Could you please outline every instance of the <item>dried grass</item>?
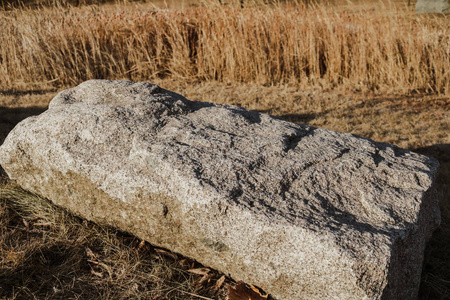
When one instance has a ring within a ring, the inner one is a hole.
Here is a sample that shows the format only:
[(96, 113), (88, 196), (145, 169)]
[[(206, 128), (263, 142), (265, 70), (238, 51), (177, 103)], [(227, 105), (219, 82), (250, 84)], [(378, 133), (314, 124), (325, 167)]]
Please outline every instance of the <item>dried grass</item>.
[[(441, 229), (435, 233), (427, 247), (419, 299), (448, 299), (450, 295), (450, 157), (450, 98), (450, 28), (448, 19), (442, 16), (417, 16), (403, 5), (366, 4), (355, 7), (321, 5), (316, 6), (269, 6), (240, 9), (239, 5), (199, 7), (175, 10), (161, 10), (154, 7), (134, 5), (42, 8), (35, 10), (24, 8), (0, 12), (0, 143), (16, 123), (27, 116), (42, 112), (57, 89), (92, 78), (128, 79), (151, 81), (183, 94), (189, 99), (236, 105), (281, 116), (292, 121), (357, 134), (412, 149), (439, 159), (441, 166), (438, 184), (443, 222)], [(200, 266), (186, 259), (168, 254), (125, 234), (81, 220), (10, 183), (4, 176), (0, 167), (0, 299), (200, 299), (223, 299), (229, 279), (217, 293), (212, 289), (221, 276), (217, 273), (200, 285), (201, 276), (187, 271)]]
[(207, 281), (200, 283), (201, 277), (190, 272), (189, 269), (196, 267), (196, 263), (153, 247), (128, 235), (106, 227), (101, 227), (73, 216), (44, 199), (26, 192), (13, 184), (0, 184), (0, 298), (15, 299), (213, 299), (224, 298), (225, 289), (230, 281), (217, 290), (213, 287), (222, 275), (212, 271)]
[(242, 8), (235, 6), (203, 6), (181, 10), (163, 10), (145, 6), (132, 5), (43, 8), (37, 10), (21, 9), (0, 13), (0, 25), (2, 32), (0, 39), (0, 87), (12, 87), (18, 85), (36, 86), (44, 82), (55, 86), (74, 85), (88, 79), (97, 78), (144, 80), (163, 78), (250, 83), (265, 85), (288, 83), (303, 88), (318, 86), (329, 88), (342, 87), (375, 91), (385, 88), (394, 88), (401, 91), (424, 91), (450, 94), (450, 29), (448, 19), (442, 16), (415, 15), (405, 6), (360, 6), (344, 9), (326, 5), (279, 5)]

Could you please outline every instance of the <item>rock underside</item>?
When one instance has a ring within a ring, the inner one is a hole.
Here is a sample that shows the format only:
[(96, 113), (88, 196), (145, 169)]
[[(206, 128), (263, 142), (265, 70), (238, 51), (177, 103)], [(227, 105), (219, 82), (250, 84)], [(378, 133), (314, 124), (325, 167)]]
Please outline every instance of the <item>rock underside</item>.
[(239, 280), (259, 286), (277, 299), (413, 299), (417, 297), (425, 243), (439, 222), (439, 208), (433, 185), (438, 166), (435, 160), (394, 146), (347, 134), (296, 124), (238, 107), (190, 101), (179, 95), (151, 84), (120, 81), (92, 80), (58, 94), (52, 101), (47, 111), (38, 116), (28, 118), (16, 126), (0, 148), (0, 162), (7, 174), (24, 188), (45, 197), (87, 219), (118, 227), (152, 243), (189, 257)]

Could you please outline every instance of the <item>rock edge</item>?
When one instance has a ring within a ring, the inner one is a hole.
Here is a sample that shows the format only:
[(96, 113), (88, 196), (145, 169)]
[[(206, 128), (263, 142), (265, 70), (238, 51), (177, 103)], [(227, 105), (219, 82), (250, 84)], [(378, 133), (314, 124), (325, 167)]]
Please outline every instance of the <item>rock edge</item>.
[(425, 243), (439, 222), (440, 216), (434, 185), (438, 164), (436, 160), (403, 149), (351, 135), (292, 123), (237, 107), (190, 101), (179, 95), (151, 84), (120, 81), (92, 80), (58, 94), (51, 102), (48, 111), (23, 121), (14, 128), (0, 148), (0, 162), (7, 174), (24, 188), (45, 197), (87, 219), (115, 226), (159, 246), (187, 256), (233, 277), (259, 286), (279, 299), (416, 299), (418, 290)]

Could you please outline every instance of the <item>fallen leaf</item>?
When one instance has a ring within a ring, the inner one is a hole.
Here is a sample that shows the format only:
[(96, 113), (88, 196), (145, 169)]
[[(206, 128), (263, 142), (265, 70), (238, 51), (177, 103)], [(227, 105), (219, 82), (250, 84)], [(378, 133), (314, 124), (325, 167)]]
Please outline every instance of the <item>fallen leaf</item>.
[(169, 257), (173, 259), (177, 259), (177, 256), (174, 254), (162, 249), (158, 248), (154, 248), (155, 251), (160, 254), (164, 256), (165, 256)]
[(259, 288), (253, 285), (251, 285), (250, 288), (256, 293), (263, 298), (266, 299), (268, 298), (268, 294), (267, 294)]
[(258, 288), (252, 285), (253, 286), (248, 286), (248, 285), (241, 281), (234, 286), (230, 286), (229, 289), (229, 300), (264, 300), (268, 299), (268, 295), (263, 292)]
[(142, 249), (145, 245), (145, 241), (143, 240), (139, 243), (138, 248), (139, 251), (142, 250)]
[(211, 290), (213, 294), (217, 293), (217, 292), (221, 287), (225, 281), (226, 277), (224, 275), (222, 276), (217, 280), (215, 284), (212, 288)]
[(197, 268), (193, 269), (189, 269), (188, 272), (199, 275), (204, 275), (208, 274), (211, 270), (207, 268)]
[(201, 279), (198, 282), (199, 285), (201, 285), (207, 281), (209, 282), (209, 280), (214, 276), (211, 274), (206, 274), (204, 275), (203, 275)]
[(207, 285), (213, 277), (215, 275), (211, 274), (204, 274), (195, 284), (195, 291), (198, 291), (202, 289), (204, 285)]
[(190, 269), (194, 268), (194, 262), (192, 262), (186, 259), (183, 259), (179, 261), (179, 265), (185, 269)]

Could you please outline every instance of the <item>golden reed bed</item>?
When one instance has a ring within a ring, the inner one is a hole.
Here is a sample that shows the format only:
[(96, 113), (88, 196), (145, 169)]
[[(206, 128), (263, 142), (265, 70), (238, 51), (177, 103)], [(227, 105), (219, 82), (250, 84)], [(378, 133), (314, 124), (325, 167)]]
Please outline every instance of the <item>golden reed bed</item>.
[(327, 88), (342, 87), (352, 89), (378, 90), (386, 87), (405, 92), (417, 91), (450, 94), (450, 23), (444, 15), (414, 15), (412, 6), (374, 5), (347, 7), (320, 5), (283, 4), (243, 8), (236, 6), (202, 6), (175, 10), (161, 9), (148, 5), (87, 6), (13, 10), (0, 13), (0, 87), (10, 87), (48, 82), (57, 86), (72, 85), (91, 78), (126, 78), (134, 80), (150, 80), (156, 78), (200, 80), (216, 80), (224, 82), (250, 82), (267, 85), (289, 83), (299, 87), (318, 86)]

